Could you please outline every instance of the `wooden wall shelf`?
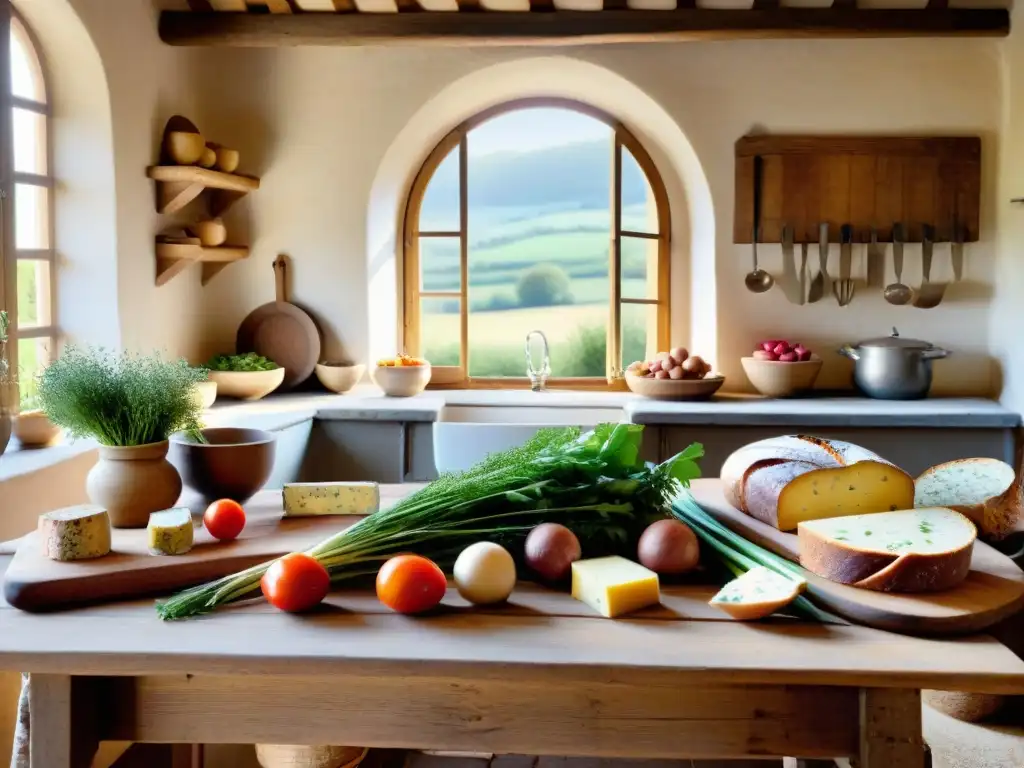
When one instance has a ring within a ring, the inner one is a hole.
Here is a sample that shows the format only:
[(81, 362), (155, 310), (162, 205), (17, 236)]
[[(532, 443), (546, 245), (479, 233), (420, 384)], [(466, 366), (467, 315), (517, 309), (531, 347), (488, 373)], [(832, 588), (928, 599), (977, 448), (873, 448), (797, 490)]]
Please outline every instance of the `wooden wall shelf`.
[(829, 222), (831, 242), (839, 242), (841, 225), (849, 223), (853, 228), (854, 242), (868, 243), (875, 228), (879, 242), (892, 241), (892, 224), (903, 223), (908, 242), (921, 242), (923, 224), (935, 227), (936, 242), (952, 241), (959, 226), (966, 242), (978, 241), (980, 221), (981, 143), (977, 137), (892, 137), (782, 136), (746, 136), (736, 141), (736, 178), (734, 224), (734, 243), (750, 244), (753, 230), (755, 156), (762, 159), (759, 242), (780, 243), (783, 224), (792, 226), (797, 243), (817, 243), (819, 223)]
[(163, 285), (195, 263), (202, 263), (202, 282), (204, 286), (228, 264), (247, 258), (249, 254), (249, 248), (237, 246), (223, 246), (210, 249), (194, 243), (174, 243), (162, 242), (158, 240), (156, 244), (157, 270), (156, 286)]
[(361, 12), (348, 0), (335, 0), (335, 7), (345, 12), (257, 13), (243, 5), (234, 12), (162, 12), (158, 29), (163, 42), (174, 45), (259, 46), (333, 45), (495, 45), (526, 44), (573, 45), (607, 43), (766, 38), (965, 37), (1006, 36), (1010, 29), (1009, 11), (1004, 7), (952, 8), (943, 0), (931, 0), (926, 8), (857, 8), (855, 2), (836, 0), (827, 8), (780, 7), (778, 0), (759, 0), (751, 9), (707, 9), (694, 7), (692, 0), (678, 0), (674, 10), (626, 10), (620, 1), (605, 0), (602, 11), (558, 11), (546, 0), (531, 0), (531, 10), (508, 12), (481, 12), (478, 2), (459, 0), (459, 12), (424, 11), (416, 0), (400, 0), (400, 10), (421, 12), (381, 13)]
[(260, 182), (258, 178), (237, 174), (229, 174), (196, 166), (161, 165), (148, 167), (147, 176), (157, 182), (157, 209), (160, 214), (171, 214), (181, 210), (205, 191), (212, 190), (209, 202), (210, 214), (217, 217), (237, 200), (248, 193), (259, 189)]

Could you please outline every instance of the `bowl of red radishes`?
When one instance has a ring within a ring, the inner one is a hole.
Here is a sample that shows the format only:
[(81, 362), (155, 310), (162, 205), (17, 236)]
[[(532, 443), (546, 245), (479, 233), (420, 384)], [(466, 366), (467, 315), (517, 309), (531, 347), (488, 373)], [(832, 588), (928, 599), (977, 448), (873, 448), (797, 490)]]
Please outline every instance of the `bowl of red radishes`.
[(741, 362), (748, 379), (757, 391), (768, 397), (787, 397), (800, 394), (813, 388), (823, 362), (801, 343), (775, 339), (761, 342), (751, 356), (742, 358)]

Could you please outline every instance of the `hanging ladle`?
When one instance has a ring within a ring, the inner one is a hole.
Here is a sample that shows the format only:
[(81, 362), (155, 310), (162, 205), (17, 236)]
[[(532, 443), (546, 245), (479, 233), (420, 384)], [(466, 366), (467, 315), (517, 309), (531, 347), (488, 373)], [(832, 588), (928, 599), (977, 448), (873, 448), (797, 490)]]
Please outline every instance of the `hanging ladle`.
[(754, 293), (762, 293), (771, 289), (774, 283), (774, 279), (771, 274), (759, 268), (757, 250), (757, 245), (759, 236), (760, 200), (762, 181), (762, 158), (756, 154), (753, 159), (754, 163), (753, 196), (753, 219), (752, 236), (753, 270), (745, 276), (745, 284), (747, 289)]
[(896, 222), (893, 226), (893, 257), (896, 282), (885, 287), (883, 295), (886, 301), (893, 305), (905, 305), (912, 299), (912, 292), (908, 285), (902, 284), (902, 274), (904, 262), (904, 249), (905, 235), (902, 224)]

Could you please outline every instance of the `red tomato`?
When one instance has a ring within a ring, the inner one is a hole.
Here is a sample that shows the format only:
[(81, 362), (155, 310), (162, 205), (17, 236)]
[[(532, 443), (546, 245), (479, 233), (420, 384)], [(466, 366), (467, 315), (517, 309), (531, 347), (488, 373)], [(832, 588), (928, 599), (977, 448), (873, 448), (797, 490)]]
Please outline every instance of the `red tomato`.
[(205, 527), (214, 538), (223, 541), (233, 540), (240, 534), (246, 523), (245, 513), (241, 505), (231, 499), (221, 499), (210, 504), (203, 517)]
[(328, 593), (330, 586), (330, 577), (328, 571), (313, 557), (304, 553), (291, 553), (277, 560), (267, 571), (261, 579), (261, 590), (266, 599), (278, 609), (289, 612), (300, 612), (305, 611), (319, 604)]
[(445, 594), (447, 584), (445, 574), (432, 560), (416, 555), (401, 555), (390, 558), (380, 569), (376, 581), (376, 593), (381, 602), (396, 612), (410, 614), (421, 613), (437, 606)]

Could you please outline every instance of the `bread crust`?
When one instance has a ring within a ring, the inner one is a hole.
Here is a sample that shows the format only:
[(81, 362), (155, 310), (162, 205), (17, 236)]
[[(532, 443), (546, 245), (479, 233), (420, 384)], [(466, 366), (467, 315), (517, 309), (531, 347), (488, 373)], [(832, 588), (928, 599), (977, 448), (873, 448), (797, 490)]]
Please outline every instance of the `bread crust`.
[(801, 566), (815, 574), (831, 581), (883, 592), (933, 592), (951, 589), (962, 583), (969, 573), (975, 538), (973, 536), (964, 546), (938, 553), (885, 553), (861, 549), (829, 538), (810, 528), (800, 526), (798, 535)]
[(912, 482), (910, 476), (891, 462), (862, 447), (846, 442), (799, 434), (765, 439), (742, 447), (729, 456), (724, 463), (720, 474), (726, 499), (737, 509), (778, 529), (778, 504), (787, 486), (798, 477), (815, 471), (842, 469), (863, 462), (872, 462), (895, 470)]

